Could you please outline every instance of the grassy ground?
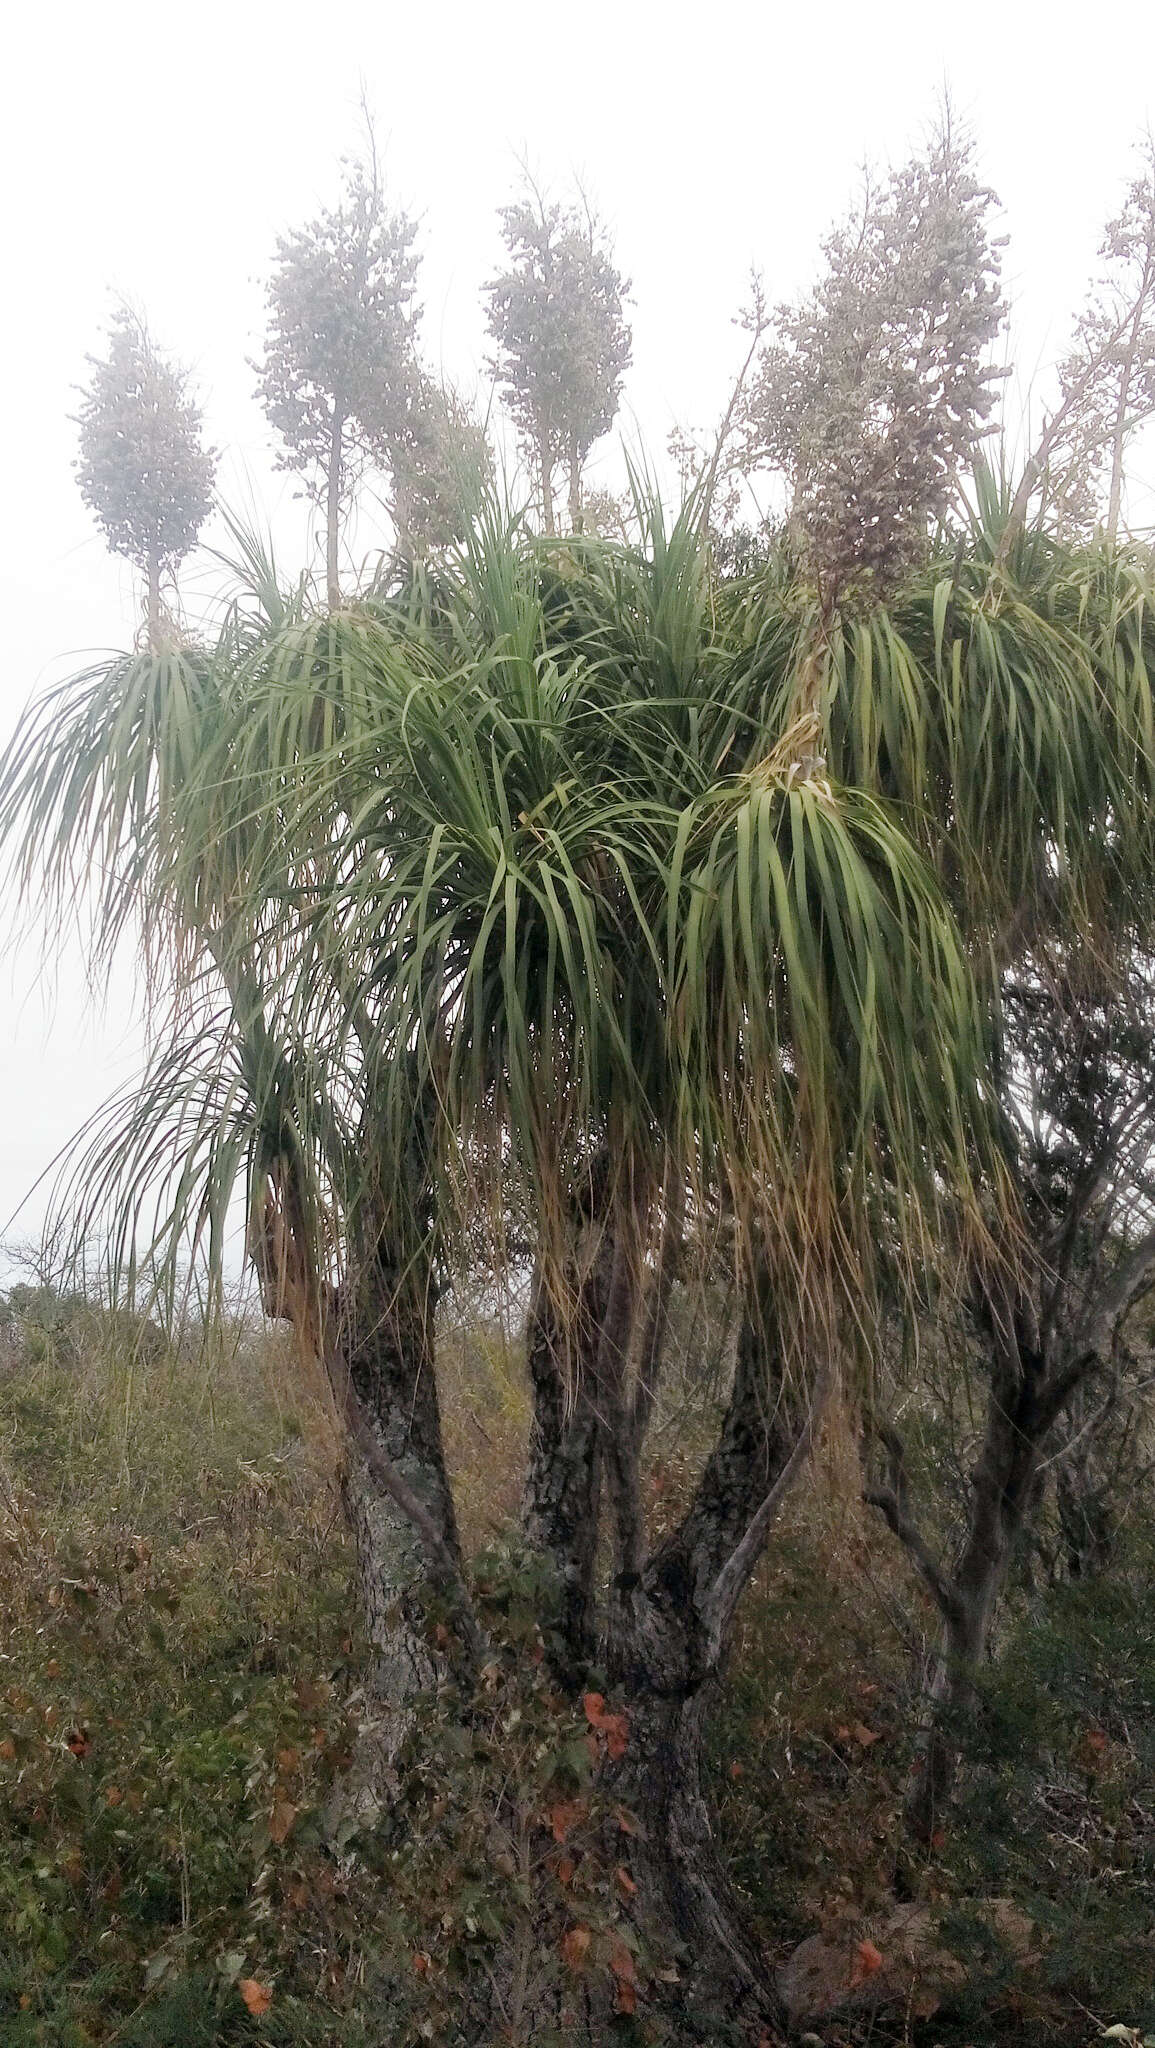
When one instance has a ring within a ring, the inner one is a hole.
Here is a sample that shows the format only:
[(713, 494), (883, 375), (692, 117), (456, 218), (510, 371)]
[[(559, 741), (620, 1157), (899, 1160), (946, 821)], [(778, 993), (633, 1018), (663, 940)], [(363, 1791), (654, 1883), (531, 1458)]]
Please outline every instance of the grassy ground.
[[(322, 1806), (349, 1753), (357, 1715), (360, 1650), (326, 1417), (279, 1346), (239, 1335), (210, 1360), (183, 1358), (128, 1327), (76, 1322), (10, 1341), (0, 1360), (0, 2035), (3, 2048), (216, 2048), (251, 2040), (314, 2048), (380, 2048), (363, 1994), (389, 1945), (421, 1957), (421, 1917), (449, 1919), (437, 1806), (424, 1853), (428, 1897), (406, 1898), (400, 1881), (341, 1875), (320, 1843)], [(1052, 2043), (1085, 2048), (1110, 2021), (1155, 2028), (1155, 1822), (1155, 1579), (1141, 1556), (1106, 1584), (1051, 1595), (1008, 1656), (958, 1822), (927, 1873), (929, 1894), (948, 1904), (976, 1894), (1013, 1896), (1046, 1932), (1045, 1965), (1026, 1983), (992, 1965), (967, 2012), (917, 2025), (878, 2020), (826, 2036), (879, 2048)], [(774, 1952), (885, 1897), (897, 1848), (894, 1824), (909, 1741), (912, 1598), (885, 1538), (821, 1475), (797, 1496), (746, 1616), (738, 1665), (714, 1734), (713, 1779), (732, 1867)], [(447, 1346), (446, 1427), (471, 1547), (496, 1537), (515, 1502), (525, 1418), (518, 1379), (497, 1339), (472, 1332)], [(657, 1512), (684, 1484), (681, 1455), (669, 1437), (651, 1480)]]

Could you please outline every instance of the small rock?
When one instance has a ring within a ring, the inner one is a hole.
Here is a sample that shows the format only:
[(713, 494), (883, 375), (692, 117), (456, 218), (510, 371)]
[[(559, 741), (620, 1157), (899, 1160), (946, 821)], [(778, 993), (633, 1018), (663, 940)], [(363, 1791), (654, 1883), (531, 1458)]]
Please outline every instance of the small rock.
[[(967, 1983), (967, 1962), (945, 1945), (939, 1926), (939, 1914), (914, 1902), (804, 1941), (778, 1972), (777, 1987), (792, 2025), (819, 2022), (841, 2011), (869, 2011), (901, 2004), (916, 2018), (930, 2018), (951, 1994)], [(968, 1901), (966, 1911), (1018, 1959), (1027, 1962), (1036, 1930), (1008, 1900)]]

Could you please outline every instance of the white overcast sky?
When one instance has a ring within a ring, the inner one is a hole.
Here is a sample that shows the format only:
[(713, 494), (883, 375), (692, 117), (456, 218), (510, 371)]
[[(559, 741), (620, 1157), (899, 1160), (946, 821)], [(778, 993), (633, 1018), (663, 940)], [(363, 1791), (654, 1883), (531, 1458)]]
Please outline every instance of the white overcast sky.
[[(425, 354), (466, 389), (477, 385), (485, 345), (478, 291), (500, 256), (495, 210), (514, 190), (520, 157), (553, 187), (578, 174), (615, 235), (620, 263), (633, 280), (634, 363), (625, 396), (628, 431), (657, 451), (673, 423), (704, 426), (718, 416), (741, 342), (731, 323), (755, 263), (773, 300), (801, 289), (813, 274), (818, 238), (851, 197), (861, 162), (900, 159), (923, 131), (944, 84), (978, 139), (983, 172), (1003, 200), (1018, 398), (1045, 399), (1048, 372), (1086, 285), (1104, 219), (1116, 208), (1137, 137), (1155, 113), (1155, 9), (1141, 0), (1109, 0), (1093, 10), (1015, 0), (958, 7), (828, 0), (823, 6), (587, 0), (572, 6), (449, 0), (432, 9), (371, 0), (47, 3), (8, 16), (0, 135), (7, 305), (0, 331), (6, 475), (0, 557), (7, 654), (0, 677), (0, 739), (30, 696), (93, 650), (129, 644), (138, 614), (131, 572), (107, 556), (73, 484), (75, 386), (118, 296), (145, 312), (156, 337), (192, 366), (227, 497), (253, 495), (272, 516), (287, 557), (304, 555), (305, 514), (273, 469), (248, 366), (262, 332), (262, 282), (276, 237), (335, 196), (339, 157), (357, 144), (362, 84), (375, 114), (391, 193), (422, 220)], [(132, 1074), (140, 1042), (128, 966), (103, 1015), (86, 1006), (78, 961), (64, 959), (53, 989), (38, 946), (6, 950), (0, 970), (0, 1051), (6, 1084), (0, 1134), (0, 1236), (29, 1237), (43, 1209), (39, 1197), (7, 1222), (31, 1183), (112, 1086)]]

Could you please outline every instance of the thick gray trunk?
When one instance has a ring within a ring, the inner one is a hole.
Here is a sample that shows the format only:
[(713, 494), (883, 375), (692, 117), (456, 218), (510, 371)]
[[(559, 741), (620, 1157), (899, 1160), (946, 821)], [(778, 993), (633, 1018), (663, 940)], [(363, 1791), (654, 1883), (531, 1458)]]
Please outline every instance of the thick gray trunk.
[(151, 653), (156, 654), (162, 651), (163, 637), (160, 591), (160, 565), (158, 553), (152, 549), (147, 562), (147, 589), (146, 596), (148, 645)]
[(604, 1262), (596, 1259), (572, 1301), (559, 1308), (541, 1274), (535, 1275), (526, 1339), (532, 1413), (521, 1521), (526, 1541), (553, 1566), (559, 1593), (560, 1677), (576, 1687), (581, 1681), (595, 1650), (595, 1577), (602, 1475), (601, 1430), (592, 1395), (591, 1352), (597, 1345), (604, 1310), (605, 1282)]
[[(389, 1465), (420, 1503), (456, 1565), (461, 1563), (453, 1500), (445, 1468), (433, 1352), (433, 1304), (427, 1275), (400, 1274), (380, 1252), (368, 1273), (361, 1276), (342, 1337), (349, 1376), (364, 1425)], [(427, 1607), (431, 1595), (446, 1590), (428, 1544), (413, 1521), (376, 1480), (354, 1442), (345, 1492), (356, 1539), (364, 1617), (373, 1655), (371, 1692), (387, 1712), (404, 1711), (404, 1703), (435, 1680), (439, 1663), (430, 1646)]]
[(620, 1622), (609, 1642), (608, 1667), (629, 1726), (625, 1754), (609, 1773), (615, 1790), (643, 1824), (632, 1862), (648, 1924), (680, 1945), (677, 2040), (743, 2039), (743, 2029), (777, 2022), (777, 2002), (761, 1950), (749, 1932), (719, 1855), (702, 1781), (703, 1732), (732, 1648), (740, 1594), (763, 1552), (777, 1504), (805, 1459), (823, 1397), (821, 1385), (802, 1387), (778, 1348), (773, 1306), (766, 1291), (747, 1313), (739, 1333), (732, 1390), (719, 1435), (682, 1522), (645, 1563), (634, 1584), (621, 1587)]
[(553, 466), (548, 435), (544, 429), (539, 432), (538, 447), (538, 460), (542, 499), (544, 529), (547, 537), (556, 537), (556, 524), (553, 491)]
[(327, 599), (330, 609), (338, 608), (341, 601), (339, 574), (339, 539), (342, 474), (342, 453), (343, 421), (339, 413), (335, 413), (332, 421), (326, 497), (326, 559)]
[[(676, 1984), (661, 1979), (647, 1987), (647, 2004), (657, 2006), (674, 2042), (699, 2044), (758, 2040), (782, 2018), (766, 1957), (750, 1930), (721, 1858), (702, 1778), (705, 1727), (717, 1693), (714, 1682), (665, 1692), (657, 1669), (650, 1685), (622, 1699), (628, 1722), (625, 1756), (607, 1768), (607, 1788), (638, 1820), (638, 1833), (629, 1840), (630, 1876), (638, 1888), (635, 1905), (639, 1932), (672, 1960), (678, 1972)], [(699, 1661), (686, 1642), (675, 1652), (671, 1669)]]
[[(524, 1520), (525, 1531), (554, 1561), (564, 1582), (569, 1677), (578, 1681), (592, 1649), (598, 1648), (627, 1730), (623, 1753), (602, 1758), (605, 1786), (641, 1823), (627, 1850), (636, 1892), (629, 1903), (645, 1945), (675, 1958), (678, 1976), (645, 1986), (646, 2005), (661, 2005), (669, 2041), (682, 2044), (745, 2040), (778, 2021), (777, 2002), (760, 1948), (747, 1930), (718, 1853), (702, 1779), (703, 1730), (733, 1641), (739, 1593), (758, 1560), (771, 1524), (766, 1509), (797, 1471), (815, 1422), (814, 1393), (797, 1385), (779, 1350), (769, 1294), (751, 1306), (739, 1334), (733, 1388), (718, 1437), (682, 1523), (645, 1559), (640, 1464), (668, 1288), (668, 1245), (646, 1287), (641, 1286), (627, 1223), (605, 1224), (562, 1319), (538, 1276), (527, 1339), (534, 1409)], [(598, 1646), (593, 1639), (598, 1504), (604, 1489), (612, 1542), (606, 1633)], [(590, 2008), (567, 2024), (567, 2037), (587, 2048), (610, 2037), (614, 2015)]]
[(568, 490), (568, 506), (570, 529), (573, 534), (580, 534), (583, 529), (582, 488), (582, 467), (579, 453), (576, 444), (571, 447), (569, 459)]

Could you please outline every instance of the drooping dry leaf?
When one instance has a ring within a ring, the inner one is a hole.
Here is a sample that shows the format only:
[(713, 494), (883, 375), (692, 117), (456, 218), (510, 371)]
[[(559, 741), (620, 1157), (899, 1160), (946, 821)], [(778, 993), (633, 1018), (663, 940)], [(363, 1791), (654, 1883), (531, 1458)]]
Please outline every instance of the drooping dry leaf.
[(291, 1802), (284, 1800), (277, 1800), (274, 1804), (268, 1823), (269, 1837), (275, 1845), (281, 1846), (287, 1839), (296, 1817), (297, 1809)]

